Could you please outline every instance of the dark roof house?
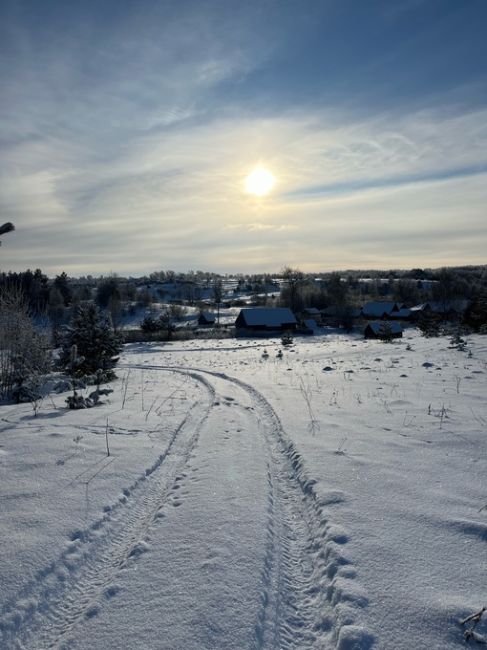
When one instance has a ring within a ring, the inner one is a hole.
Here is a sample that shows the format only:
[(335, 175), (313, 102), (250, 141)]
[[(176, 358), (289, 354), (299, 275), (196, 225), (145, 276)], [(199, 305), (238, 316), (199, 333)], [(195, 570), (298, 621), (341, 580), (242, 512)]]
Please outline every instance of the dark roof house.
[(364, 338), (381, 339), (389, 336), (392, 338), (401, 338), (403, 333), (402, 326), (397, 322), (372, 321), (368, 323), (364, 330)]
[(404, 304), (399, 302), (377, 301), (373, 301), (365, 304), (362, 308), (362, 315), (366, 318), (388, 318), (404, 308)]
[(214, 325), (216, 320), (216, 315), (207, 311), (204, 311), (200, 313), (198, 320), (198, 324), (201, 326), (207, 326)]
[(417, 305), (411, 308), (412, 315), (417, 315), (427, 312), (447, 316), (461, 315), (465, 312), (471, 302), (466, 299), (452, 299), (454, 300), (436, 301), (431, 301)]
[(235, 327), (240, 330), (244, 329), (252, 331), (259, 331), (263, 332), (276, 331), (295, 330), (297, 326), (297, 322), (295, 317), (291, 310), (287, 308), (246, 308), (241, 310), (235, 322)]

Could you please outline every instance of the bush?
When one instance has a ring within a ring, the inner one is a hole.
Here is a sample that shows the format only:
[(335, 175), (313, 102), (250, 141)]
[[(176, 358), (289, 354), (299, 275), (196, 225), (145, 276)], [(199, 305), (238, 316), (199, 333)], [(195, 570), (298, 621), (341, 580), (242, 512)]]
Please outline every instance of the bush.
[(175, 326), (172, 320), (169, 312), (162, 312), (157, 319), (150, 315), (145, 316), (140, 326), (142, 331), (145, 333), (155, 333), (165, 331), (167, 340), (170, 340), (175, 330)]
[(293, 344), (294, 341), (292, 335), (289, 333), (284, 333), (281, 338), (281, 345), (285, 346), (289, 346)]
[(155, 318), (147, 314), (144, 318), (140, 324), (141, 330), (145, 333), (152, 333), (159, 332), (162, 328), (162, 324), (159, 319), (155, 319)]

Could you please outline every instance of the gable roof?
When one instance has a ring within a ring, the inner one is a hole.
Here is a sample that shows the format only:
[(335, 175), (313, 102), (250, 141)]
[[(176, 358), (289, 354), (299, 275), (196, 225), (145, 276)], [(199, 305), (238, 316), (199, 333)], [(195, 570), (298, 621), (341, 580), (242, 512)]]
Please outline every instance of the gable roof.
[(216, 318), (215, 314), (212, 313), (207, 311), (202, 311), (199, 317), (199, 319), (204, 320), (207, 322), (215, 322)]
[(290, 309), (286, 308), (245, 308), (241, 310), (238, 318), (242, 318), (247, 326), (279, 327), (285, 325), (293, 325), (297, 324), (296, 318)]
[(430, 309), (433, 313), (444, 314), (451, 311), (459, 313), (463, 313), (468, 307), (471, 302), (467, 299), (450, 299), (452, 300), (438, 301), (429, 301), (411, 308), (411, 312), (421, 312)]
[(393, 311), (398, 311), (403, 307), (403, 303), (399, 303), (391, 301), (373, 301), (365, 304), (362, 308), (362, 312), (365, 316), (376, 317), (380, 317), (385, 314), (389, 314)]
[(392, 312), (390, 316), (394, 316), (394, 318), (401, 319), (401, 318), (406, 319), (410, 317), (411, 315), (411, 310), (408, 308), (402, 308), (397, 311)]
[(390, 329), (392, 334), (397, 334), (402, 332), (403, 330), (402, 326), (398, 322), (392, 321), (385, 322), (381, 321), (373, 321), (368, 323), (364, 330), (371, 328), (374, 333), (379, 334), (383, 333), (384, 328)]

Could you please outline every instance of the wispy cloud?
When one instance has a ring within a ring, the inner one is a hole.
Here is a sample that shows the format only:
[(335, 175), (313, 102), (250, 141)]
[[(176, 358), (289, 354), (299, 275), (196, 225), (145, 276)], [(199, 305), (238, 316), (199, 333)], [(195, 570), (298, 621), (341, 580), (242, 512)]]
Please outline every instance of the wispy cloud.
[[(0, 210), (18, 228), (2, 250), (2, 267), (39, 266), (50, 272), (145, 272), (165, 266), (183, 270), (189, 266), (222, 270), (273, 270), (290, 263), (311, 269), (362, 266), (433, 265), (483, 259), (487, 241), (483, 220), (487, 191), (487, 118), (480, 77), (460, 75), (466, 63), (460, 54), (469, 44), (461, 33), (451, 80), (433, 78), (427, 94), (408, 77), (415, 68), (405, 66), (408, 53), (424, 50), (427, 35), (444, 44), (457, 23), (463, 30), (471, 14), (449, 7), (441, 21), (435, 21), (430, 3), (410, 2), (394, 13), (387, 2), (375, 13), (354, 2), (356, 13), (345, 13), (341, 2), (311, 3), (297, 13), (290, 4), (270, 1), (266, 3), (151, 3), (78, 7), (42, 13), (37, 5), (16, 3), (4, 14), (0, 75), (3, 95), (0, 126)], [(258, 162), (269, 167), (278, 180), (273, 194), (260, 200), (243, 193), (243, 178)], [(360, 16), (373, 30), (382, 47), (358, 30)], [(415, 10), (422, 12), (424, 26), (408, 31), (404, 25), (414, 23)], [(409, 89), (407, 98), (387, 91), (402, 81)], [(360, 47), (349, 44), (354, 37), (368, 50), (362, 67)], [(483, 48), (474, 33), (470, 37), (470, 47)], [(374, 94), (374, 101), (358, 101)]]

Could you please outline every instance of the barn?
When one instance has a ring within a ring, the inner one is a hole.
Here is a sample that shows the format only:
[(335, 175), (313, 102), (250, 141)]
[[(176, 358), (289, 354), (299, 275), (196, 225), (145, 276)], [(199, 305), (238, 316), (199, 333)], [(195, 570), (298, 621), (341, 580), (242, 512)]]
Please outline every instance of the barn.
[(390, 321), (392, 322), (375, 321), (367, 324), (364, 330), (364, 337), (371, 339), (380, 339), (384, 338), (388, 335), (392, 338), (401, 338), (403, 334), (402, 326), (398, 322)]
[(279, 332), (292, 330), (296, 330), (297, 326), (297, 321), (291, 310), (287, 308), (243, 308), (240, 312), (235, 322), (236, 329), (241, 331), (245, 330), (253, 332)]

